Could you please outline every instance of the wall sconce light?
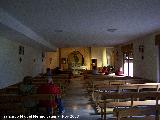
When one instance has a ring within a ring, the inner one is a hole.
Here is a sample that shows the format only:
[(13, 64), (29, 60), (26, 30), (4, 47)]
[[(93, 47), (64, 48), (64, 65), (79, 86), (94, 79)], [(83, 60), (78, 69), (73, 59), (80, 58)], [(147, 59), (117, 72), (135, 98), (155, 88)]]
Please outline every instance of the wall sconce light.
[(45, 56), (45, 53), (43, 51), (42, 53), (42, 58), (46, 57)]
[(22, 56), (20, 55), (24, 55), (24, 47), (20, 45), (19, 44), (18, 52), (20, 57), (19, 60), (20, 64), (22, 61)]
[(144, 58), (143, 54), (141, 57), (142, 61)]
[(45, 57), (45, 53), (43, 51), (42, 53), (42, 62), (43, 62)]
[(139, 45), (139, 51), (141, 54), (141, 58), (143, 61), (144, 58), (144, 54), (143, 56), (144, 50), (144, 45)]
[(20, 56), (19, 60), (21, 64), (22, 61), (22, 58)]
[(49, 58), (50, 64), (52, 63), (52, 58)]
[[(119, 54), (117, 49), (116, 53), (116, 57), (118, 62)], [(107, 64), (108, 64), (108, 63), (107, 62)]]
[(139, 45), (139, 52), (143, 53), (144, 51), (144, 45)]
[(33, 60), (34, 64), (36, 61), (35, 57)]
[(19, 48), (19, 55), (24, 55), (24, 47), (20, 45)]
[(66, 58), (61, 58), (61, 60), (62, 64), (66, 64)]

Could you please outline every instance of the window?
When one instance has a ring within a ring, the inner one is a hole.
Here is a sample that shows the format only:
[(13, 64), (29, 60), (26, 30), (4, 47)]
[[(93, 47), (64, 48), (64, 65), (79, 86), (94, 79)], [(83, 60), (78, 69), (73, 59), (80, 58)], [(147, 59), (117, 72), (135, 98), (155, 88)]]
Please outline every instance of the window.
[(124, 70), (124, 74), (125, 76), (129, 76), (133, 77), (133, 53), (132, 52), (130, 53), (125, 53), (123, 54), (124, 58), (123, 56), (124, 60), (123, 58), (124, 67), (123, 65)]

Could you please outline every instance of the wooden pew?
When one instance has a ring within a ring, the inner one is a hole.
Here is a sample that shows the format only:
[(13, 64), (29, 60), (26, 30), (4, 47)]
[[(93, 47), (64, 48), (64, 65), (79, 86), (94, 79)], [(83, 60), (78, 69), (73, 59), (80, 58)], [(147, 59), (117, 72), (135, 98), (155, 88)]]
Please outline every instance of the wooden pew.
[[(102, 92), (114, 92), (112, 91), (117, 92), (124, 92), (128, 91), (129, 90), (134, 90), (134, 92), (140, 92), (140, 90), (143, 90), (143, 92), (145, 88), (147, 88), (151, 91), (157, 91), (159, 90), (159, 86), (160, 84), (158, 83), (153, 83), (149, 84), (151, 83), (148, 83), (144, 84), (134, 84), (118, 85), (105, 85), (102, 87), (101, 85), (100, 87), (98, 86), (97, 88), (93, 88), (92, 94), (92, 98), (94, 101), (99, 99), (94, 99), (98, 97), (96, 96), (102, 96), (99, 94), (102, 94)], [(127, 90), (125, 91), (123, 90)]]
[[(14, 116), (25, 115), (25, 110), (24, 106), (20, 103), (2, 103), (4, 104), (0, 104), (0, 118), (1, 120), (5, 117), (3, 116)], [(6, 120), (5, 118), (4, 120)]]
[[(51, 98), (45, 94), (46, 95), (38, 94), (34, 94), (30, 96), (31, 95), (23, 96), (18, 95), (19, 85), (22, 82), (18, 83), (14, 85), (9, 86), (3, 89), (1, 89), (0, 100), (0, 106), (6, 105), (4, 106), (6, 106), (5, 113), (9, 113), (13, 112), (14, 114), (14, 110), (10, 109), (10, 103), (11, 103), (16, 107), (18, 105), (23, 103), (25, 99), (30, 98), (36, 101), (43, 100), (43, 99), (50, 100)], [(62, 88), (64, 88), (65, 84), (65, 80), (68, 79), (68, 75), (66, 73), (65, 75), (53, 77), (55, 80), (56, 78), (55, 83), (57, 84)], [(34, 87), (35, 86), (36, 88), (40, 86), (41, 84), (46, 82), (47, 83), (46, 77), (37, 77), (32, 79), (34, 80), (32, 82)], [(20, 109), (17, 109), (17, 113), (18, 111), (19, 110), (19, 112), (24, 112), (24, 110), (19, 107)], [(1, 110), (3, 110), (4, 112), (3, 107), (1, 107), (0, 110), (2, 112)], [(56, 108), (52, 108), (54, 113)], [(63, 93), (66, 90), (62, 89)], [(67, 87), (65, 89), (69, 86), (67, 85), (66, 84)], [(23, 106), (22, 104), (22, 108), (24, 108)], [(54, 99), (53, 96), (52, 99)], [(16, 110), (15, 111), (16, 113)]]
[[(124, 90), (134, 90), (134, 92), (139, 92), (139, 91), (144, 89), (145, 88), (154, 88), (157, 92), (159, 89), (159, 84), (154, 83), (150, 84), (151, 83), (147, 84), (149, 83), (145, 84), (146, 85), (142, 84), (135, 84), (119, 85), (104, 85), (104, 88), (98, 88), (97, 90), (93, 90), (92, 94), (91, 95), (92, 99), (94, 102), (96, 106), (97, 106), (97, 105), (101, 100), (101, 99), (103, 92), (114, 92), (112, 91), (117, 92), (124, 92)], [(139, 100), (139, 98), (136, 99)]]
[(140, 120), (138, 119), (143, 120), (147, 120), (145, 119), (149, 120), (147, 119), (151, 120), (155, 120), (159, 118), (155, 117), (157, 110), (156, 112), (156, 107), (154, 106), (151, 107), (140, 108), (136, 108), (138, 107), (123, 109), (125, 108), (115, 108), (113, 112), (115, 117), (116, 116), (117, 116), (117, 120)]
[[(101, 81), (103, 80), (99, 81), (92, 81), (92, 82), (88, 87), (90, 91), (93, 91), (95, 89), (104, 89), (106, 86), (106, 88), (110, 86), (111, 85), (115, 85), (120, 86), (121, 85), (125, 87), (126, 84), (126, 87), (130, 85), (131, 86), (130, 89), (133, 88), (131, 89), (135, 88), (133, 89), (139, 89), (133, 86), (140, 84), (139, 86), (145, 84), (144, 83), (144, 80), (138, 81), (140, 80), (134, 79), (127, 79), (125, 80), (105, 80)], [(151, 87), (150, 88), (153, 86), (155, 88), (154, 86), (157, 86), (154, 84), (156, 84), (158, 83), (153, 83), (153, 84), (147, 83), (149, 84), (144, 85), (146, 86), (150, 86), (148, 85), (150, 84)], [(145, 86), (141, 86), (140, 89), (144, 89), (144, 87)]]
[(22, 105), (23, 97), (23, 96), (16, 95), (10, 94), (1, 94), (0, 97), (0, 116), (2, 120), (3, 116), (14, 115), (14, 116), (19, 115), (25, 114), (25, 110), (23, 104)]
[[(139, 106), (144, 105), (142, 106), (151, 105), (158, 105), (158, 101), (159, 103), (158, 99), (160, 98), (160, 92), (142, 92), (138, 93), (134, 92), (127, 92), (125, 93), (104, 93), (103, 95), (103, 99), (104, 101), (101, 100), (101, 103), (99, 103), (102, 112), (101, 113), (101, 117), (102, 119), (106, 119), (106, 108), (109, 107), (128, 107)], [(107, 99), (127, 99), (130, 98), (130, 101), (124, 102), (125, 101), (121, 102), (108, 102)], [(138, 98), (147, 100), (151, 99), (155, 99), (156, 100), (148, 101), (136, 101), (134, 100)]]
[[(140, 90), (149, 89), (154, 89), (155, 91), (159, 91), (160, 85), (159, 83), (146, 83), (144, 84), (131, 84), (119, 85), (115, 84), (117, 85), (105, 85), (105, 84), (100, 86), (96, 86), (94, 89), (95, 92), (95, 89), (103, 91), (104, 90), (110, 90), (108, 89), (112, 90), (113, 87), (113, 90), (118, 90), (116, 91), (122, 92), (124, 90), (135, 90), (136, 92), (140, 92)], [(149, 90), (152, 91), (154, 90)]]
[(156, 120), (155, 116), (145, 116), (141, 117), (134, 117), (122, 118), (119, 120)]
[[(66, 79), (68, 79), (67, 76), (69, 75), (65, 74), (61, 76), (61, 73), (60, 75), (52, 76), (53, 80), (53, 83), (57, 85), (61, 88), (62, 93), (64, 93), (66, 88), (69, 86), (66, 82)], [(43, 84), (46, 84), (48, 81), (46, 76), (45, 78), (43, 77), (41, 78), (37, 78), (33, 79), (32, 84), (37, 88)]]
[(97, 81), (101, 81), (108, 80), (106, 81), (117, 80), (127, 80), (125, 81), (130, 80), (132, 80), (130, 81), (135, 80), (141, 82), (143, 81), (143, 83), (147, 81), (140, 78), (128, 77), (122, 76), (116, 77), (118, 76), (109, 76), (98, 74), (100, 75), (95, 75), (89, 74), (91, 75), (87, 74), (88, 75), (84, 77), (86, 77), (85, 81), (87, 79), (88, 80)]
[[(15, 84), (7, 87), (3, 89), (1, 89), (0, 100), (0, 107), (1, 105), (0, 111), (2, 112), (2, 109), (4, 112), (4, 108), (2, 106), (5, 105), (6, 109), (5, 108), (5, 113), (9, 113), (13, 112), (14, 114), (14, 110), (16, 113), (16, 110), (15, 110), (10, 109), (10, 103), (14, 105), (13, 106), (17, 107), (16, 106), (23, 103), (25, 99), (30, 98), (36, 101), (42, 100), (47, 99), (45, 100), (49, 100), (51, 99), (48, 95), (44, 94), (46, 95), (40, 94), (34, 94), (30, 96), (31, 95), (23, 96), (18, 95), (19, 85), (22, 82)], [(35, 78), (34, 78), (32, 82), (33, 82), (33, 84), (36, 88), (40, 86), (41, 84), (46, 82), (47, 84), (47, 79), (46, 81), (45, 77), (37, 77)], [(65, 84), (65, 79), (63, 78), (68, 78), (68, 75), (63, 75), (65, 76), (57, 76), (55, 77), (58, 82), (56, 83), (60, 85), (61, 84)], [(18, 111), (19, 110), (19, 112), (25, 111), (19, 107), (20, 109), (17, 109), (17, 113)], [(56, 108), (52, 108), (53, 110), (54, 112)], [(23, 106), (22, 104), (22, 108), (24, 108)], [(54, 98), (52, 97), (53, 100)]]
[[(11, 115), (19, 114), (20, 116), (20, 113), (24, 115), (27, 113), (25, 112), (30, 113), (30, 110), (33, 108), (28, 108), (28, 107), (26, 108), (23, 103), (27, 102), (27, 100), (31, 100), (32, 102), (32, 100), (36, 103), (38, 104), (39, 101), (44, 100), (51, 100), (49, 101), (55, 100), (55, 96), (50, 94), (35, 94), (23, 96), (17, 95), (7, 94), (3, 94), (5, 95), (0, 95), (0, 105), (1, 117), (2, 115), (6, 115), (13, 114)], [(56, 112), (57, 106), (53, 106), (55, 107), (52, 107), (52, 115), (54, 114), (55, 116)]]

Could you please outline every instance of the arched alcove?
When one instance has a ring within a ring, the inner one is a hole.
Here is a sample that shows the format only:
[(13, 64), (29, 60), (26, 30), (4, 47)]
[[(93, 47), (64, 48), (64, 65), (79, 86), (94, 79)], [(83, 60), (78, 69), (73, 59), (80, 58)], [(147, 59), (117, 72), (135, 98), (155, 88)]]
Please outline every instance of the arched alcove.
[(78, 51), (75, 51), (71, 52), (68, 56), (67, 62), (68, 64), (68, 69), (72, 70), (77, 69), (79, 69), (84, 63), (84, 59), (82, 54)]

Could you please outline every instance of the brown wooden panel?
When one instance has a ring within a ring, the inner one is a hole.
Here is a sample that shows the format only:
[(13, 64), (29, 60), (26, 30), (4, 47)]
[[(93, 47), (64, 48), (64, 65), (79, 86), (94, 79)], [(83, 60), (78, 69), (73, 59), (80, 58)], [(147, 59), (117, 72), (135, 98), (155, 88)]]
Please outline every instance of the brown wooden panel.
[(121, 47), (121, 51), (124, 53), (128, 53), (133, 52), (133, 44), (129, 44)]
[(160, 45), (160, 34), (158, 35), (156, 35), (155, 38), (155, 43), (156, 45)]
[(125, 108), (118, 108), (114, 109), (114, 113), (115, 111), (117, 115), (118, 113), (119, 118), (123, 117), (134, 116), (141, 116), (148, 115), (146, 116), (150, 115), (154, 115), (156, 111), (156, 107), (147, 107), (149, 108), (145, 107), (147, 108), (131, 108), (125, 109), (127, 108), (123, 109)]

